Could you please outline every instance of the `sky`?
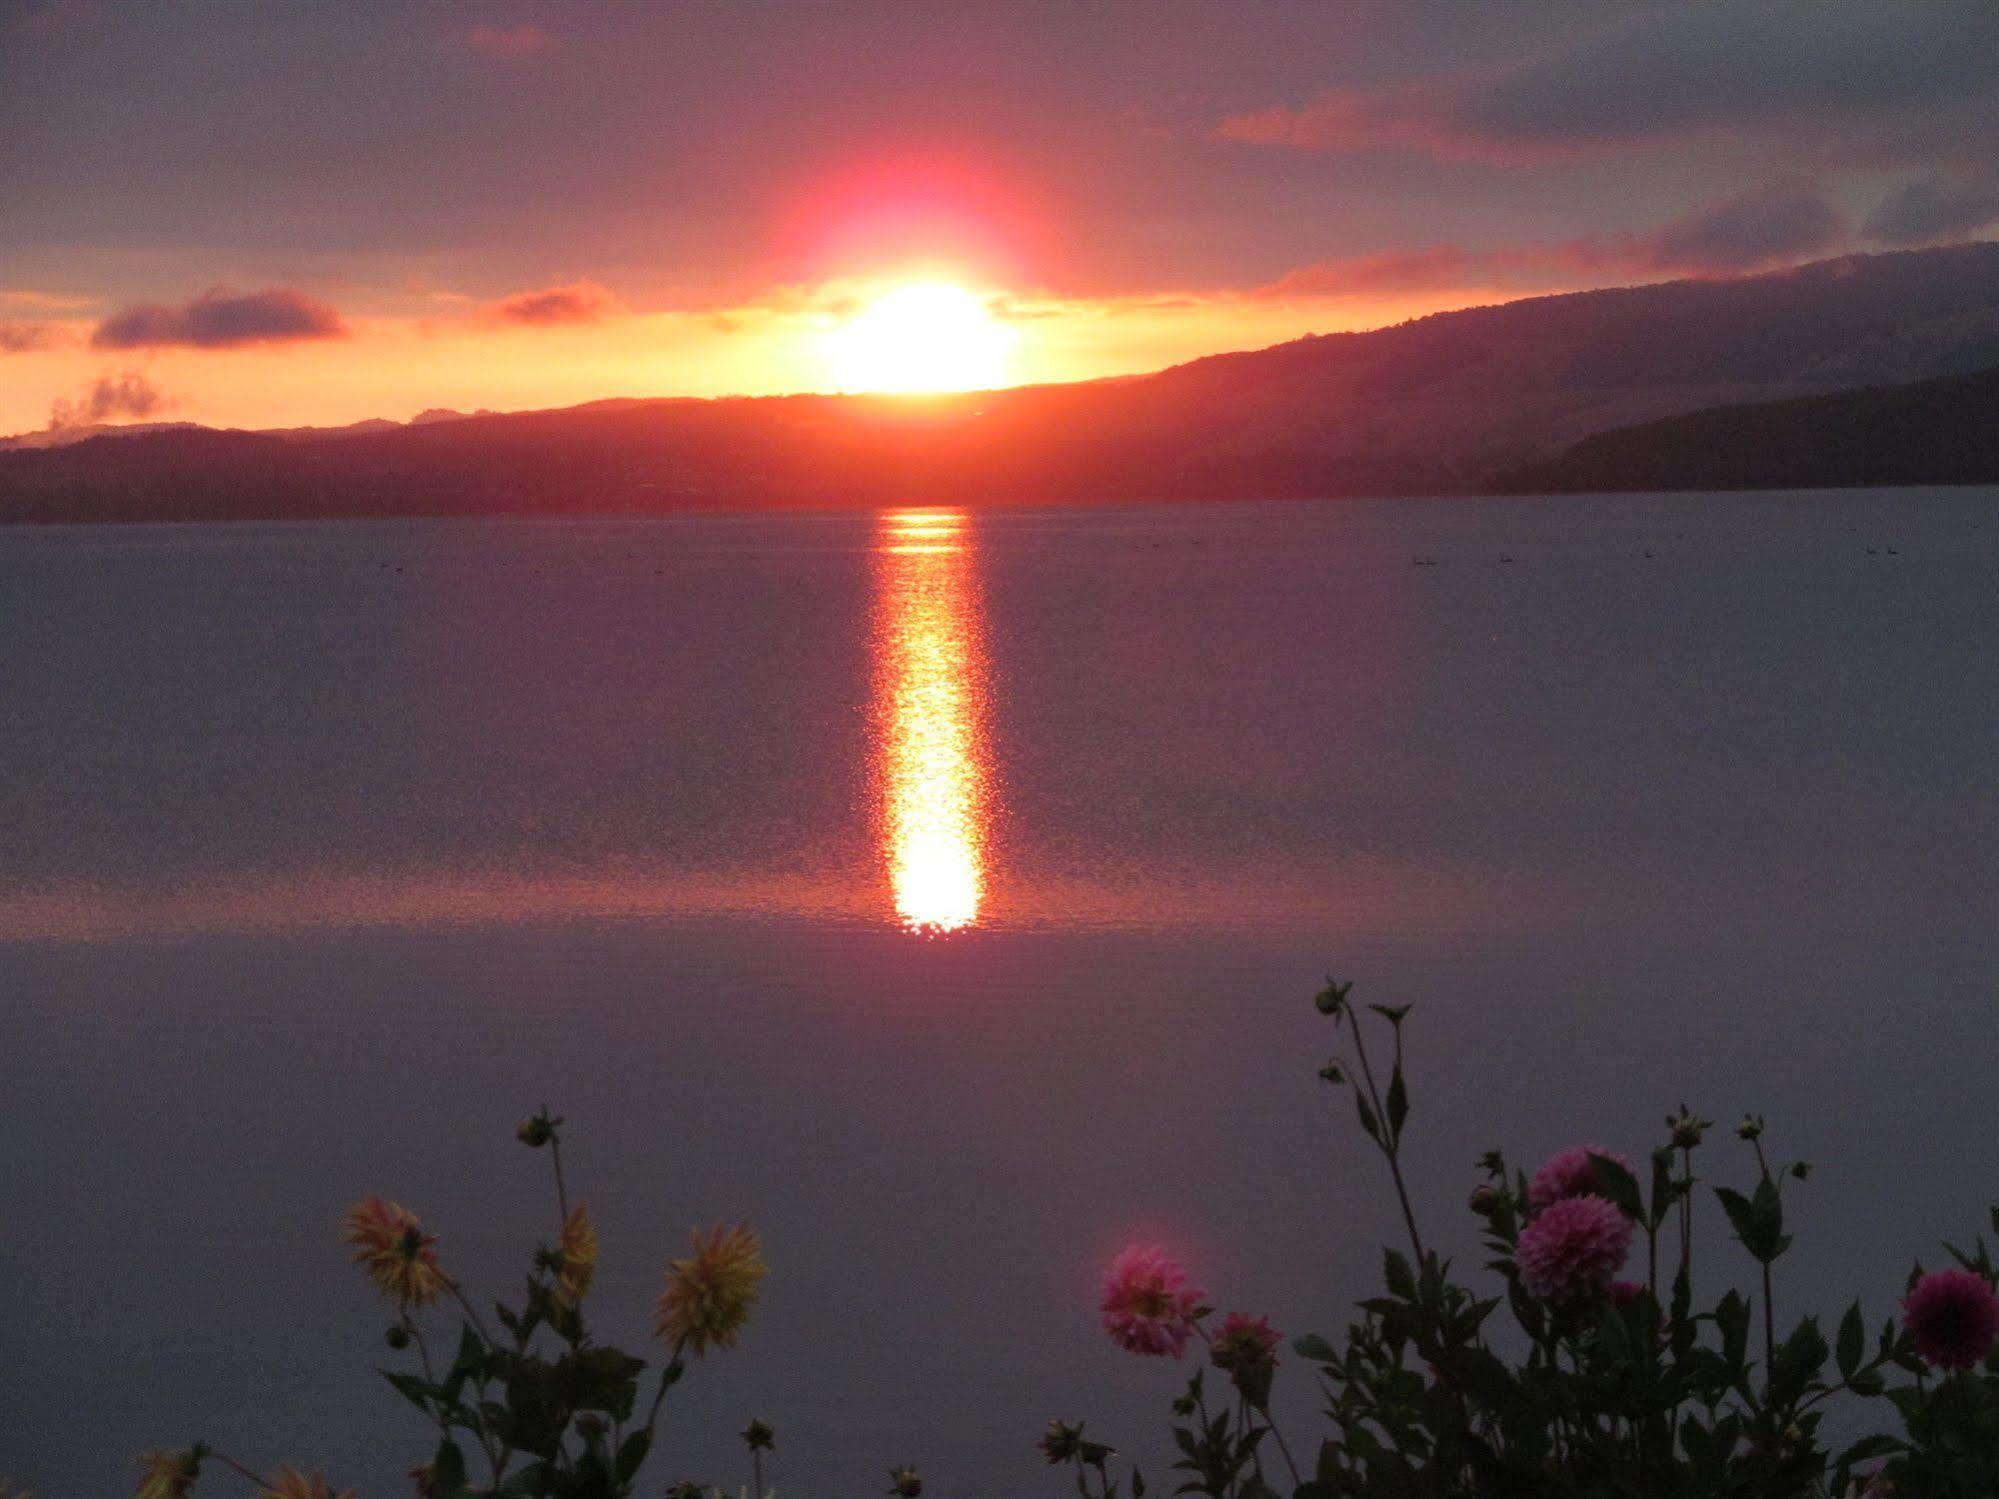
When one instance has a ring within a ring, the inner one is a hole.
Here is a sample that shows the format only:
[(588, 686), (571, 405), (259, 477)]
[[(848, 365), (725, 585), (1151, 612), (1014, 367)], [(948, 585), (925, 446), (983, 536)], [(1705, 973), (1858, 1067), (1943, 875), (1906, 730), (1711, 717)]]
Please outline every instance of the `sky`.
[(334, 424), (441, 409), (527, 409), (619, 397), (853, 389), (885, 364), (841, 355), (876, 300), (914, 283), (954, 287), (989, 325), (977, 384), (1092, 378), (1510, 297), (1679, 276), (1744, 274), (1837, 254), (1944, 243), (1999, 234), (1999, 6), (1883, 0), (1477, 3), (1251, 0), (646, 4), (537, 0), (151, 3), (147, 0), (0, 0), (0, 434), (94, 421), (181, 420), (242, 427)]

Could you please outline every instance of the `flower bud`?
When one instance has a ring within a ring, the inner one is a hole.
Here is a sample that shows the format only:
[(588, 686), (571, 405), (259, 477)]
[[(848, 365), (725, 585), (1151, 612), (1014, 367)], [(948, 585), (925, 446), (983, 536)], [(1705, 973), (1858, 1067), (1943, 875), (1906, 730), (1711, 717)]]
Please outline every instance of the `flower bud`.
[(389, 1327), (385, 1333), (385, 1341), (391, 1349), (399, 1351), (406, 1349), (411, 1344), (411, 1334), (405, 1325), (397, 1324)]
[(540, 1148), (548, 1143), (553, 1136), (552, 1121), (543, 1113), (521, 1120), (516, 1129), (517, 1140), (531, 1148)]
[(1315, 997), (1314, 1003), (1320, 1013), (1328, 1016), (1338, 1014), (1344, 1006), (1353, 986), (1352, 982), (1341, 984), (1329, 978), (1326, 986)]
[(1086, 1440), (1080, 1444), (1078, 1459), (1082, 1464), (1102, 1468), (1114, 1453), (1114, 1449), (1102, 1443)]
[(769, 1424), (760, 1418), (753, 1418), (743, 1430), (741, 1436), (750, 1451), (771, 1450), (774, 1446), (774, 1430)]
[(1673, 1147), (1684, 1150), (1690, 1150), (1699, 1146), (1703, 1141), (1705, 1130), (1712, 1125), (1712, 1121), (1696, 1116), (1682, 1104), (1678, 1113), (1667, 1117), (1666, 1123), (1670, 1131)]
[(923, 1489), (922, 1481), (915, 1465), (906, 1464), (890, 1469), (891, 1487), (888, 1493), (900, 1499), (919, 1499)]
[(1474, 1187), (1469, 1195), (1468, 1206), (1476, 1216), (1489, 1216), (1497, 1211), (1503, 1201), (1501, 1192), (1492, 1183), (1481, 1183)]
[(1737, 1137), (1745, 1141), (1753, 1142), (1759, 1139), (1764, 1130), (1764, 1122), (1760, 1116), (1746, 1115), (1736, 1129)]
[(1345, 1082), (1345, 1074), (1343, 1068), (1337, 1061), (1330, 1061), (1319, 1070), (1318, 1076), (1325, 1082), (1337, 1085)]
[(585, 1411), (576, 1416), (575, 1422), (578, 1433), (587, 1440), (603, 1436), (608, 1427), (602, 1417), (594, 1412)]

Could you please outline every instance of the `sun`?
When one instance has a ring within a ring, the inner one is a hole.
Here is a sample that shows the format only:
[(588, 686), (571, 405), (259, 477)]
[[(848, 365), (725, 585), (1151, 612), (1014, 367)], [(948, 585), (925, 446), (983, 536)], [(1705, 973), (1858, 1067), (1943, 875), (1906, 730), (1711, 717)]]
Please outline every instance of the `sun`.
[(926, 393), (989, 389), (1005, 383), (1008, 357), (1016, 333), (993, 315), (987, 299), (950, 282), (926, 281), (903, 284), (878, 295), (823, 337), (822, 349), (836, 387), (843, 392)]

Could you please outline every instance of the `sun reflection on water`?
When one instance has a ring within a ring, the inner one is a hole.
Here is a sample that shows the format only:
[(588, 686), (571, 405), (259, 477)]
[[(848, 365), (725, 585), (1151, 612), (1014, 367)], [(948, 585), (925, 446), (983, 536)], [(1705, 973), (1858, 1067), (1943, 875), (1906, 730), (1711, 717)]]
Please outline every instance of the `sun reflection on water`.
[(953, 932), (976, 923), (985, 886), (985, 849), (990, 813), (990, 786), (984, 739), (985, 688), (977, 594), (967, 517), (953, 511), (911, 510), (884, 513), (876, 544), (876, 772), (884, 855), (895, 912), (910, 931), (929, 933)]

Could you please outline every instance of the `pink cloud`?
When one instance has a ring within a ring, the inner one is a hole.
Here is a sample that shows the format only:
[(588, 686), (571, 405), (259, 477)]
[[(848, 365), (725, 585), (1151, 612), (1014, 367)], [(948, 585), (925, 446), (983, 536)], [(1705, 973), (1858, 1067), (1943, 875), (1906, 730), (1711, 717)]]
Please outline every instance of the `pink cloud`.
[(515, 294), (487, 304), (481, 310), (481, 315), (491, 321), (533, 326), (596, 323), (619, 307), (618, 299), (607, 289), (594, 281), (584, 280)]
[(525, 23), (514, 27), (502, 29), (482, 24), (472, 27), (465, 37), (466, 45), (476, 53), (489, 58), (503, 60), (518, 60), (539, 54), (553, 47), (554, 39), (540, 27), (531, 23)]
[(66, 339), (65, 330), (50, 324), (0, 321), (0, 353), (20, 353), (47, 350), (60, 346)]

